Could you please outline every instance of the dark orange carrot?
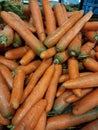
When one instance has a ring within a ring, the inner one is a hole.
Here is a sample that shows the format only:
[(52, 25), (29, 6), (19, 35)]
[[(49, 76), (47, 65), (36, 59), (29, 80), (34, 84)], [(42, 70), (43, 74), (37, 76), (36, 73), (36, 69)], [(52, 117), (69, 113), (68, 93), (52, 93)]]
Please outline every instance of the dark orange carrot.
[[(5, 125), (6, 125), (10, 124), (10, 120), (5, 118), (0, 114), (0, 124)], [(1, 128), (1, 130), (2, 130), (2, 129)]]
[(12, 17), (14, 16), (9, 15), (11, 14), (5, 11), (2, 11), (1, 14), (1, 16), (6, 23), (10, 26), (18, 33), (19, 33), (19, 35), (23, 38), (27, 45), (31, 47), (34, 52), (38, 55), (40, 55), (41, 52), (45, 50), (46, 50), (45, 46), (27, 29), (29, 28), (24, 27), (26, 26), (20, 23), (22, 22), (20, 22), (14, 18)]
[(26, 16), (27, 20), (31, 19), (30, 18), (30, 13), (31, 15), (30, 9), (28, 5), (29, 4), (24, 4), (23, 7), (23, 11)]
[(65, 81), (69, 80), (69, 75), (67, 74), (62, 74), (59, 79), (59, 83), (63, 83)]
[(16, 125), (20, 122), (20, 121), (25, 115), (31, 107), (31, 106), (35, 104), (41, 99), (42, 99), (45, 94), (47, 89), (49, 85), (51, 80), (54, 73), (54, 69), (55, 71), (54, 66), (55, 65), (51, 65), (45, 72), (41, 78), (38, 82), (37, 84), (31, 92), (30, 94), (25, 101), (18, 109), (12, 121), (13, 124)]
[(55, 30), (52, 34), (48, 35), (46, 39), (44, 40), (44, 44), (49, 48), (55, 45), (56, 43), (57, 45), (57, 43), (68, 30), (82, 17), (84, 12), (82, 11), (78, 11), (80, 12), (76, 14), (78, 15), (75, 15), (70, 18), (63, 23), (65, 24), (63, 24)]
[(31, 50), (33, 49), (29, 49), (20, 60), (19, 63), (22, 65), (26, 65), (32, 61), (35, 57), (37, 55)]
[(56, 129), (60, 130), (58, 129), (64, 129), (68, 128), (72, 126), (80, 125), (80, 124), (88, 122), (98, 118), (98, 108), (96, 108), (84, 114), (78, 116), (71, 114), (73, 113), (63, 114), (58, 116), (50, 117), (47, 122), (46, 130), (58, 130)]
[(56, 30), (56, 22), (55, 18), (54, 13), (50, 4), (48, 0), (42, 0), (42, 4), (44, 12), (46, 24), (47, 33), (48, 35), (52, 33)]
[(38, 1), (34, 0), (30, 0), (29, 2), (31, 14), (32, 14), (33, 22), (37, 32), (39, 39), (42, 41), (45, 39), (46, 35), (45, 33), (43, 21), (41, 11)]
[(24, 87), (25, 74), (23, 70), (17, 69), (15, 72), (14, 80), (13, 83), (13, 87), (11, 95), (10, 103), (13, 108), (16, 109), (19, 107), (20, 103), (20, 102), (22, 98)]
[(57, 52), (65, 50), (68, 46), (72, 40), (79, 32), (84, 25), (91, 17), (93, 13), (91, 11), (89, 12), (84, 16), (71, 28), (59, 41), (56, 46), (56, 50), (59, 51)]
[[(75, 105), (74, 104), (73, 111), (72, 109), (73, 114), (78, 115), (80, 115), (86, 112), (87, 112), (97, 106), (98, 106), (98, 88), (92, 91), (92, 92), (87, 95), (82, 99)], [(84, 108), (84, 106), (85, 106), (85, 107)]]
[(55, 55), (56, 54), (56, 50), (55, 47), (52, 47), (48, 49), (47, 50), (42, 52), (40, 55), (40, 56), (42, 59), (46, 59), (51, 57)]
[(5, 52), (5, 57), (8, 59), (14, 60), (19, 59), (24, 56), (24, 55), (28, 50), (29, 48), (26, 46), (21, 46), (23, 47), (14, 48), (16, 49), (11, 49)]
[(12, 71), (8, 70), (10, 69), (5, 66), (6, 65), (0, 64), (0, 71), (7, 83), (9, 88), (10, 88), (10, 91), (13, 87), (13, 80), (11, 72)]
[(0, 56), (0, 63), (4, 64), (6, 66), (11, 70), (13, 70), (17, 68), (18, 66), (18, 65), (15, 61), (11, 60), (8, 59), (1, 55)]
[(33, 130), (36, 125), (37, 125), (38, 121), (41, 116), (41, 115), (44, 111), (47, 104), (46, 100), (44, 99), (42, 99), (38, 101), (35, 105), (31, 106), (31, 108), (29, 110), (22, 119), (16, 127), (15, 130), (26, 130), (24, 129), (28, 130), (32, 130), (31, 129)]
[(66, 90), (64, 86), (61, 85), (61, 87), (60, 85), (56, 93), (56, 97), (58, 97), (62, 94), (64, 94), (62, 93)]
[(50, 66), (52, 62), (52, 58), (50, 58), (46, 60), (43, 60), (39, 66), (33, 74), (25, 89), (24, 88), (23, 98), (22, 96), (22, 101), (20, 102), (23, 102), (27, 97), (30, 93), (38, 81), (44, 73), (49, 66)]
[(47, 112), (49, 112), (51, 110), (54, 103), (54, 101), (57, 89), (58, 83), (59, 78), (62, 72), (62, 65), (60, 64), (56, 64), (55, 67), (55, 71), (51, 81), (48, 88), (46, 93), (45, 98), (47, 101), (46, 113)]

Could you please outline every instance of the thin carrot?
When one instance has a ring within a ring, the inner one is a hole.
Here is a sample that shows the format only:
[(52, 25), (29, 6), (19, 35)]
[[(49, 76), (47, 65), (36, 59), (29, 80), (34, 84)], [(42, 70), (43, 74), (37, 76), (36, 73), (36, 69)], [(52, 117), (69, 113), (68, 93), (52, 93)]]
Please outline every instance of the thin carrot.
[(48, 49), (47, 50), (42, 52), (40, 55), (40, 56), (42, 59), (46, 59), (51, 57), (55, 55), (56, 54), (56, 50), (55, 47), (52, 47)]
[(19, 33), (19, 35), (23, 38), (27, 45), (31, 47), (34, 52), (38, 55), (40, 55), (41, 52), (45, 50), (46, 50), (46, 48), (32, 33), (27, 29), (29, 28), (24, 27), (26, 26), (20, 23), (22, 22), (20, 22), (14, 18), (12, 17), (14, 16), (9, 15), (11, 14), (5, 11), (2, 11), (1, 14), (1, 16), (5, 22), (9, 25), (18, 33)]
[[(74, 104), (73, 111), (72, 109), (73, 114), (78, 115), (80, 115), (86, 112), (87, 112), (97, 106), (98, 106), (98, 88), (92, 91), (92, 92), (87, 95), (82, 99), (75, 105)], [(93, 98), (92, 99), (92, 97), (93, 97)], [(85, 106), (85, 107), (84, 108), (84, 106)]]
[(43, 60), (39, 66), (33, 74), (25, 89), (24, 88), (23, 98), (22, 96), (22, 101), (21, 102), (25, 101), (25, 100), (32, 90), (38, 81), (44, 73), (49, 66), (50, 66), (52, 62), (52, 58), (50, 58), (46, 60)]
[(38, 3), (38, 1), (34, 0), (30, 0), (29, 5), (30, 5), (30, 9), (32, 16), (34, 25), (36, 29), (39, 39), (42, 41), (46, 38), (46, 34), (45, 33), (43, 21), (40, 7)]
[(61, 85), (61, 87), (60, 85), (56, 93), (56, 97), (58, 97), (62, 94), (64, 94), (62, 93), (66, 90), (64, 86)]
[(55, 30), (52, 34), (48, 35), (46, 39), (45, 39), (43, 43), (49, 48), (52, 47), (57, 44), (57, 43), (68, 30), (82, 17), (84, 12), (82, 11), (78, 11), (80, 12), (76, 14), (78, 15), (75, 15), (70, 18), (63, 23), (65, 24), (63, 24)]
[(10, 120), (5, 118), (0, 114), (0, 124), (5, 125), (6, 125), (10, 124)]
[(65, 5), (62, 3), (59, 4), (61, 5), (64, 15), (66, 21), (68, 19), (67, 12)]
[(26, 65), (32, 61), (35, 57), (37, 55), (31, 50), (33, 49), (29, 49), (20, 60), (19, 63), (22, 65)]
[(48, 0), (42, 0), (42, 4), (44, 12), (46, 24), (47, 33), (48, 35), (52, 33), (56, 30), (56, 22), (55, 18), (54, 13), (50, 4)]
[(47, 89), (49, 85), (51, 80), (54, 73), (54, 69), (55, 71), (54, 66), (55, 65), (51, 65), (45, 72), (34, 88), (31, 92), (30, 94), (22, 105), (20, 106), (12, 120), (12, 123), (15, 125), (17, 125), (24, 116), (28, 111), (31, 107), (32, 105), (36, 104), (39, 100), (43, 98), (44, 94), (45, 94)]
[(52, 79), (50, 83), (46, 93), (45, 98), (47, 101), (46, 113), (47, 112), (49, 112), (52, 108), (54, 101), (57, 89), (58, 84), (58, 80), (62, 72), (62, 65), (60, 64), (56, 64), (55, 67), (55, 71)]
[(91, 11), (89, 12), (84, 16), (71, 28), (59, 41), (56, 46), (56, 49), (59, 53), (59, 51), (63, 51), (67, 48), (71, 41), (79, 32), (84, 25), (91, 17), (93, 13)]
[(69, 75), (67, 74), (62, 74), (59, 79), (59, 83), (63, 83), (65, 81), (69, 80)]
[(18, 65), (15, 61), (11, 60), (8, 59), (1, 55), (0, 56), (0, 63), (4, 64), (6, 66), (11, 70), (13, 70), (17, 68), (18, 66)]
[(15, 72), (14, 80), (13, 83), (13, 87), (11, 95), (10, 103), (13, 108), (16, 109), (19, 107), (20, 103), (20, 102), (22, 98), (24, 87), (25, 74), (23, 70), (17, 69)]
[(50, 130), (63, 129), (69, 128), (69, 127), (78, 125), (84, 123), (91, 121), (98, 118), (98, 108), (96, 108), (84, 114), (78, 116), (74, 115), (71, 113), (63, 114), (58, 116), (50, 117), (47, 122), (46, 130)]
[(76, 15), (79, 11), (70, 11), (72, 12), (67, 12), (67, 16), (69, 19), (72, 15)]

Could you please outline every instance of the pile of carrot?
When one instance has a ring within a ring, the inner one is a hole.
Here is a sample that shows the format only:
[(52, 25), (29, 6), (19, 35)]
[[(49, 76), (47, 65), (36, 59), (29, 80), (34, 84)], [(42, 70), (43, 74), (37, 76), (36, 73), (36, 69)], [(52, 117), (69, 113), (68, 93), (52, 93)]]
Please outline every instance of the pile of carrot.
[(42, 0), (42, 7), (41, 9), (37, 0), (30, 0), (29, 5), (25, 8), (24, 4), (24, 12), (27, 18), (28, 19), (23, 20), (16, 14), (12, 12), (1, 11), (0, 14), (2, 21), (0, 24), (0, 129), (6, 128), (16, 130), (55, 130), (66, 129), (72, 127), (76, 127), (82, 125), (81, 130), (85, 130), (92, 127), (92, 129), (98, 129), (98, 63), (98, 21), (90, 21), (94, 12), (89, 11), (86, 15), (83, 10), (71, 12), (67, 12), (67, 11), (63, 3), (57, 3), (52, 7), (48, 0)]

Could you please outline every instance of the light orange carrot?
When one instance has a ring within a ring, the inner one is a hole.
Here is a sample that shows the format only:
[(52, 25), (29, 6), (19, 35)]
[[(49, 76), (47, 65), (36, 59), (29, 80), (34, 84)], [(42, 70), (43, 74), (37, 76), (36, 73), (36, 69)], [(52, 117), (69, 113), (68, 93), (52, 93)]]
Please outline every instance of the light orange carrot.
[(59, 79), (59, 83), (63, 83), (65, 81), (69, 80), (69, 75), (67, 74), (62, 74)]

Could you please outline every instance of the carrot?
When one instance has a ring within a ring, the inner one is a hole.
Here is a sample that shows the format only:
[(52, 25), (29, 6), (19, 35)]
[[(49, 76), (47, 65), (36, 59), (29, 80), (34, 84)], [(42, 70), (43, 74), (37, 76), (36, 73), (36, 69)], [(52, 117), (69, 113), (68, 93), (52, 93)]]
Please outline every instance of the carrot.
[(33, 75), (34, 72), (30, 73), (26, 78), (25, 81), (25, 85), (27, 85), (31, 79)]
[(98, 83), (97, 81), (98, 79), (97, 75), (98, 77), (98, 73), (96, 73), (98, 72), (94, 73), (80, 77), (73, 79), (67, 81), (62, 84), (64, 86), (66, 86), (64, 87), (70, 89), (81, 88), (86, 88), (97, 87)]
[(56, 30), (56, 22), (55, 18), (54, 13), (50, 4), (48, 0), (42, 0), (42, 4), (44, 12), (46, 24), (47, 33), (48, 35), (52, 33)]
[(66, 91), (58, 97), (56, 99), (54, 103), (53, 110), (54, 110), (56, 114), (61, 114), (64, 110), (64, 109), (70, 104), (66, 102), (67, 96), (68, 98), (71, 94), (72, 96), (72, 92), (67, 90), (68, 91)]
[(45, 130), (46, 124), (46, 119), (47, 121), (46, 116), (46, 112), (44, 111), (41, 115), (41, 116), (37, 124), (34, 129), (35, 130), (39, 130), (42, 129), (40, 130)]
[(34, 52), (38, 55), (40, 55), (41, 52), (45, 50), (46, 50), (46, 49), (42, 43), (27, 29), (29, 28), (26, 28), (26, 26), (22, 24), (20, 23), (22, 22), (20, 22), (14, 18), (12, 17), (14, 16), (9, 15), (11, 14), (5, 11), (2, 11), (1, 14), (1, 16), (5, 22), (9, 25), (21, 36), (28, 46), (30, 46)]
[(1, 55), (0, 56), (0, 63), (4, 64), (6, 66), (11, 70), (13, 70), (17, 68), (18, 66), (18, 65), (15, 61), (11, 60), (8, 59)]
[(19, 63), (22, 65), (26, 65), (30, 63), (35, 57), (37, 55), (31, 50), (33, 49), (29, 49), (23, 56), (20, 60)]
[(13, 83), (13, 87), (11, 95), (10, 103), (13, 108), (16, 109), (19, 107), (21, 99), (23, 94), (24, 86), (25, 74), (23, 70), (18, 69), (15, 71), (15, 75)]
[(0, 31), (0, 47), (6, 47), (11, 45), (13, 41), (14, 36), (14, 32), (12, 28), (10, 26), (6, 25), (2, 31)]
[(30, 0), (29, 5), (30, 5), (30, 9), (32, 16), (34, 25), (36, 29), (37, 33), (38, 36), (41, 41), (42, 41), (46, 38), (45, 29), (44, 31), (44, 26), (42, 18), (42, 16), (39, 4), (38, 5), (38, 1), (34, 0)]
[[(92, 109), (98, 105), (98, 88), (92, 91), (92, 92), (87, 95), (76, 104), (73, 108), (73, 111), (72, 109), (73, 114), (78, 115), (80, 115), (86, 112), (87, 112)], [(93, 98), (92, 99), (92, 97), (93, 97)], [(85, 106), (85, 107), (84, 108), (84, 106)]]
[(0, 112), (2, 116), (8, 118), (13, 115), (14, 111), (13, 109), (10, 105), (10, 90), (9, 90), (7, 85), (2, 75), (1, 74), (0, 72)]
[(7, 83), (10, 90), (12, 90), (13, 86), (13, 80), (11, 72), (12, 71), (8, 70), (10, 69), (5, 66), (6, 65), (0, 64), (0, 71)]
[(69, 127), (77, 125), (91, 121), (98, 118), (98, 108), (96, 108), (84, 114), (78, 116), (71, 114), (73, 113), (62, 114), (57, 116), (51, 117), (48, 119), (47, 123), (46, 130), (54, 130), (59, 129), (57, 130), (61, 129), (65, 129)]
[(87, 42), (81, 46), (80, 52), (78, 56), (78, 58), (84, 58), (89, 56), (90, 54), (91, 48), (92, 50), (95, 46), (95, 43), (89, 42)]
[(54, 58), (54, 63), (63, 63), (68, 60), (69, 56), (68, 51), (66, 50), (61, 52), (56, 53), (55, 57)]
[(86, 30), (91, 31), (97, 31), (98, 29), (98, 22), (96, 21), (92, 21), (85, 23), (85, 24), (82, 29), (84, 31), (88, 31)]
[(31, 129), (33, 130), (36, 125), (37, 125), (38, 121), (41, 116), (41, 115), (44, 111), (47, 104), (46, 100), (44, 99), (40, 99), (42, 100), (38, 100), (40, 101), (38, 102), (30, 108), (28, 112), (25, 114), (24, 118), (22, 118), (22, 119), (16, 127), (15, 130), (26, 130), (24, 129), (28, 130), (32, 130)]
[(23, 11), (26, 16), (27, 20), (31, 19), (30, 18), (30, 14), (31, 14), (29, 6), (27, 4), (25, 5), (24, 3), (23, 10)]
[(61, 87), (60, 85), (56, 93), (56, 97), (58, 97), (62, 94), (64, 94), (62, 93), (66, 90), (64, 86), (61, 85)]
[(97, 119), (93, 121), (92, 121), (82, 128), (81, 130), (97, 130), (98, 128), (98, 119)]
[(26, 65), (22, 65), (18, 66), (18, 68), (23, 70), (25, 73), (25, 74), (29, 74), (37, 69), (38, 65), (39, 66), (41, 62), (40, 60), (35, 60)]
[(73, 11), (71, 12), (67, 12), (67, 16), (69, 19), (72, 15), (76, 15), (79, 11)]
[(71, 28), (59, 41), (56, 46), (56, 49), (59, 53), (59, 51), (63, 51), (67, 48), (71, 41), (79, 32), (84, 25), (91, 17), (93, 13), (91, 11), (89, 12), (84, 16)]
[(42, 98), (43, 98), (44, 94), (45, 94), (51, 80), (54, 72), (54, 65), (51, 65), (45, 72), (34, 88), (31, 92), (30, 94), (25, 101), (19, 108), (16, 113), (12, 121), (13, 124), (16, 125), (17, 125), (24, 116), (28, 111), (31, 107), (31, 106), (35, 104)]
[(47, 101), (46, 113), (47, 112), (49, 112), (52, 108), (54, 101), (57, 89), (58, 84), (58, 80), (62, 72), (62, 65), (60, 64), (56, 64), (55, 67), (55, 71), (52, 79), (50, 83), (46, 93), (45, 98)]
[(52, 62), (52, 58), (50, 58), (46, 60), (43, 60), (39, 66), (35, 71), (32, 76), (25, 89), (24, 88), (23, 98), (22, 96), (22, 101), (20, 102), (23, 102), (27, 97), (30, 93), (38, 81), (44, 73), (49, 66), (50, 66)]
[(14, 60), (19, 59), (24, 56), (24, 55), (28, 50), (29, 48), (26, 46), (21, 46), (23, 47), (14, 48), (16, 49), (11, 49), (5, 52), (5, 57), (8, 59)]
[(40, 55), (41, 58), (44, 59), (52, 57), (56, 54), (56, 50), (55, 47), (52, 47), (48, 49), (47, 50), (42, 52)]
[(76, 35), (74, 39), (73, 39), (68, 47), (68, 52), (70, 56), (78, 56), (78, 54), (79, 54), (82, 43), (82, 34), (80, 33)]
[(98, 35), (97, 31), (87, 31), (86, 33), (85, 31), (85, 36), (89, 41), (94, 42), (98, 42)]
[(83, 60), (83, 64), (87, 70), (94, 71), (92, 72), (97, 72), (98, 70), (98, 62), (94, 59), (90, 57), (87, 58)]
[(98, 45), (95, 46), (95, 51), (98, 52)]
[(91, 49), (90, 52), (90, 57), (94, 59), (96, 59), (95, 54), (96, 56), (96, 53), (94, 49)]
[(62, 74), (59, 79), (59, 83), (63, 83), (65, 81), (69, 80), (69, 75), (67, 74)]
[(68, 30), (82, 17), (84, 12), (83, 11), (79, 11), (79, 13), (76, 13), (78, 14), (71, 17), (67, 20), (63, 23), (65, 24), (63, 24), (55, 30), (52, 34), (48, 35), (46, 39), (45, 39), (43, 43), (49, 48), (52, 47), (57, 44), (57, 43)]
[(10, 120), (5, 118), (0, 114), (0, 124), (5, 125), (6, 125), (10, 124)]
[(56, 3), (55, 5), (54, 3), (54, 9), (53, 7), (54, 11), (54, 12), (58, 26), (61, 26), (67, 19), (67, 15), (64, 14), (64, 11), (60, 3)]
[(67, 11), (64, 4), (62, 3), (59, 4), (61, 5), (64, 15), (66, 21), (68, 19), (67, 12)]

